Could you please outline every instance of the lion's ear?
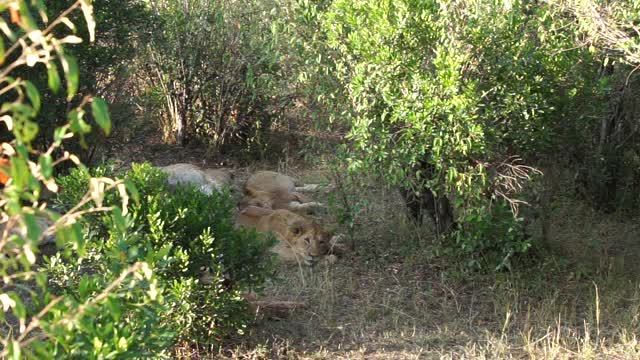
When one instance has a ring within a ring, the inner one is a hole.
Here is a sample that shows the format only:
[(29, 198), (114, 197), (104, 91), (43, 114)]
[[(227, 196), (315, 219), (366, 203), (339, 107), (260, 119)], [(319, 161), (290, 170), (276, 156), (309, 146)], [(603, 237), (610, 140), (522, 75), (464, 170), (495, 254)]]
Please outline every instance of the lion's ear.
[(254, 197), (256, 196), (256, 192), (252, 188), (246, 187), (245, 190), (245, 194), (249, 197)]
[(291, 232), (297, 235), (298, 235), (304, 232), (308, 228), (308, 224), (305, 220), (297, 218), (293, 218), (288, 221), (288, 226)]
[(253, 217), (258, 217), (271, 215), (274, 211), (273, 210), (255, 206), (249, 206), (242, 210), (240, 214)]

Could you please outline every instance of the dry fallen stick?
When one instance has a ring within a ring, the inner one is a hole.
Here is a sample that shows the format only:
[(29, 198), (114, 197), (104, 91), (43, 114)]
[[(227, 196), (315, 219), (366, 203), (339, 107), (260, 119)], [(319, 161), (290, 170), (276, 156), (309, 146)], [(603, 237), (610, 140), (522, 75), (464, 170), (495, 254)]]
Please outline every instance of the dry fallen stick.
[(269, 318), (278, 318), (280, 319), (288, 317), (289, 313), (295, 310), (306, 308), (306, 304), (302, 302), (275, 300), (270, 299), (258, 300), (255, 293), (248, 293), (244, 294), (244, 299), (248, 302), (250, 311), (257, 316)]

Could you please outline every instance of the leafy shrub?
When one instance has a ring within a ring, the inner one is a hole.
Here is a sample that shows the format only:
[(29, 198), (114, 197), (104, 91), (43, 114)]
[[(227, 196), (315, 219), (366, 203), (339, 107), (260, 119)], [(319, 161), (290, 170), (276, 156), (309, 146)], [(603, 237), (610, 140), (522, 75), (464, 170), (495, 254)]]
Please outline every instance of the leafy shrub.
[(478, 269), (488, 264), (493, 264), (496, 270), (511, 269), (511, 261), (514, 255), (525, 253), (531, 247), (531, 243), (527, 240), (522, 219), (514, 216), (508, 204), (502, 200), (498, 200), (492, 206), (473, 208), (466, 212), (464, 218), (460, 220), (467, 224), (471, 224), (465, 232), (456, 232), (453, 238), (458, 246), (459, 252), (464, 256), (466, 264), (470, 269)]
[[(157, 280), (145, 261), (125, 263), (115, 271), (97, 272), (95, 267), (79, 273), (72, 266), (60, 268), (59, 273), (67, 272), (74, 275), (63, 279), (73, 286), (67, 293), (51, 290), (49, 274), (40, 267), (39, 254), (41, 242), (55, 233), (61, 251), (50, 261), (57, 262), (78, 263), (90, 253), (78, 219), (87, 213), (100, 212), (117, 218), (123, 212), (116, 208), (100, 206), (98, 201), (104, 194), (117, 189), (122, 200), (128, 198), (126, 184), (106, 178), (93, 178), (91, 192), (80, 197), (63, 216), (54, 212), (40, 198), (44, 188), (56, 193), (59, 188), (54, 177), (55, 167), (67, 161), (80, 164), (77, 156), (60, 148), (72, 138), (81, 139), (90, 132), (87, 109), (102, 131), (110, 133), (111, 123), (105, 100), (87, 95), (74, 106), (67, 105), (68, 117), (53, 132), (53, 138), (46, 149), (41, 151), (35, 142), (42, 125), (35, 120), (47, 98), (34, 83), (16, 75), (28, 71), (46, 68), (49, 88), (54, 92), (62, 90), (62, 76), (67, 100), (74, 99), (79, 85), (77, 59), (63, 49), (66, 44), (82, 41), (81, 37), (69, 35), (61, 24), (74, 28), (68, 17), (80, 12), (92, 39), (95, 25), (90, 2), (83, 0), (72, 2), (62, 17), (48, 19), (43, 1), (12, 1), (1, 4), (3, 31), (3, 49), (0, 59), (2, 90), (2, 126), (7, 128), (0, 151), (3, 161), (3, 189), (0, 193), (0, 300), (2, 308), (0, 312), (0, 358), (113, 357), (123, 353), (140, 356), (156, 354), (161, 356), (173, 337), (159, 321), (166, 308), (157, 290)], [(131, 317), (141, 321), (130, 322)]]
[[(464, 251), (483, 256), (491, 265), (500, 265), (514, 253), (526, 251), (531, 241), (513, 229), (519, 227), (514, 210), (518, 202), (519, 191), (536, 171), (531, 165), (539, 158), (566, 148), (567, 134), (582, 133), (591, 126), (584, 118), (589, 115), (581, 112), (581, 98), (588, 98), (598, 91), (592, 70), (599, 65), (592, 54), (576, 44), (571, 19), (547, 3), (488, 1), (346, 1), (338, 0), (330, 3), (321, 16), (322, 27), (328, 44), (335, 53), (335, 69), (347, 92), (346, 104), (352, 104), (352, 110), (346, 113), (351, 128), (349, 166), (355, 172), (377, 173), (390, 184), (402, 187), (409, 196), (407, 202), (429, 206), (437, 229), (446, 228), (456, 232), (451, 243)], [(438, 216), (453, 213), (455, 222)], [(454, 225), (442, 227), (440, 222)]]
[[(130, 78), (131, 64), (142, 44), (146, 43), (149, 36), (153, 31), (154, 26), (151, 12), (142, 0), (96, 0), (91, 2), (94, 16), (98, 30), (95, 34), (95, 41), (71, 44), (65, 48), (65, 53), (76, 59), (78, 76), (82, 81), (78, 83), (77, 90), (71, 99), (72, 103), (80, 102), (83, 97), (92, 94), (98, 94), (107, 100), (111, 106), (114, 129), (119, 130), (132, 125), (129, 120), (132, 115), (131, 96), (122, 96), (131, 89), (127, 87)], [(37, 117), (41, 130), (34, 144), (41, 149), (48, 147), (51, 143), (50, 134), (55, 128), (64, 124), (67, 118), (68, 102), (64, 93), (46, 88), (49, 81), (48, 73), (40, 71), (37, 67), (25, 67), (16, 70), (14, 76), (28, 79), (41, 91), (42, 105)], [(105, 134), (99, 130), (86, 135), (92, 139), (86, 143), (86, 147), (80, 146), (79, 138), (69, 139), (65, 145), (66, 150), (74, 153), (87, 163), (96, 152), (96, 147), (105, 142)], [(74, 33), (87, 34), (87, 24), (81, 12), (71, 12), (66, 16), (75, 26)], [(50, 0), (45, 3), (49, 14), (60, 14), (75, 2), (68, 0)], [(52, 61), (48, 66), (60, 70), (62, 64)], [(54, 34), (63, 33), (62, 29), (53, 29)], [(123, 111), (114, 113), (114, 107)]]
[(217, 149), (228, 143), (248, 144), (261, 131), (269, 127), (272, 121), (277, 115), (278, 93), (274, 90), (278, 87), (280, 55), (274, 47), (276, 36), (273, 32), (272, 24), (277, 18), (271, 1), (248, 1), (240, 2), (220, 0), (192, 1), (188, 2), (171, 0), (156, 4), (163, 31), (156, 33), (148, 48), (149, 53), (148, 76), (162, 107), (162, 127), (166, 137), (183, 144), (194, 140)]
[[(137, 189), (139, 202), (128, 204), (128, 214), (87, 220), (85, 237), (92, 238), (90, 251), (95, 254), (90, 266), (99, 273), (117, 271), (128, 263), (143, 260), (158, 274), (160, 281), (158, 286), (169, 310), (161, 323), (185, 340), (203, 343), (216, 343), (223, 336), (235, 331), (241, 331), (245, 325), (248, 313), (244, 311), (245, 303), (240, 293), (250, 287), (260, 286), (268, 273), (271, 263), (267, 251), (272, 243), (259, 239), (257, 233), (234, 229), (232, 216), (235, 206), (228, 193), (205, 195), (193, 187), (179, 187), (170, 191), (166, 181), (166, 174), (148, 164), (132, 164), (132, 170), (123, 175), (123, 180)], [(60, 178), (59, 182), (65, 189), (58, 199), (62, 204), (74, 204), (87, 190), (86, 185), (90, 176), (103, 175), (113, 175), (107, 167), (91, 170), (75, 169), (67, 176)], [(104, 205), (119, 205), (121, 201), (114, 193), (104, 198)]]

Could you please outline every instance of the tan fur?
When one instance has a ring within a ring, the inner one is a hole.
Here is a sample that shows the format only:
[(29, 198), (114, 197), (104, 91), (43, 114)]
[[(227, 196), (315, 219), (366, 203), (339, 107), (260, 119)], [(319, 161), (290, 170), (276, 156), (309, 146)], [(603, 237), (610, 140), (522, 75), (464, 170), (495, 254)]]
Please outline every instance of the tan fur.
[(239, 203), (239, 208), (243, 209), (249, 206), (254, 206), (272, 209), (285, 209), (293, 211), (300, 211), (305, 212), (323, 206), (322, 204), (310, 201), (301, 191), (313, 191), (319, 187), (315, 185), (304, 186), (291, 177), (270, 171), (261, 171), (253, 174), (247, 181), (245, 185), (245, 196)]
[(248, 228), (253, 228), (262, 233), (273, 233), (279, 242), (271, 249), (284, 261), (294, 263), (304, 263), (311, 265), (321, 257), (328, 254), (330, 247), (329, 233), (316, 223), (309, 219), (285, 209), (272, 210), (253, 206), (249, 206), (237, 214), (236, 225)]
[(295, 192), (296, 180), (288, 176), (271, 171), (260, 171), (251, 175), (251, 176), (247, 181), (245, 187), (246, 191), (260, 191), (272, 193), (285, 192)]
[(231, 173), (224, 169), (201, 169), (204, 175), (206, 180), (217, 185), (219, 191), (222, 187), (231, 185), (232, 181)]
[(184, 163), (180, 163), (159, 168), (164, 172), (168, 174), (168, 183), (173, 186), (177, 184), (192, 184), (199, 188), (199, 190), (208, 195), (212, 194), (214, 191), (219, 192), (226, 186), (231, 185), (231, 175), (228, 171), (220, 169), (202, 169), (195, 165)]

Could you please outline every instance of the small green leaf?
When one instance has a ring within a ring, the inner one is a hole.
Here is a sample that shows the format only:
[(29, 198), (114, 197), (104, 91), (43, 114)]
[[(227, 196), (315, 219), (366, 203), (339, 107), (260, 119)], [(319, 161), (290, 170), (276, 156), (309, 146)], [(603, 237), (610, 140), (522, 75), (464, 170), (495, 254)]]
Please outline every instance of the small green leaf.
[(44, 154), (39, 157), (39, 163), (43, 177), (46, 179), (50, 179), (52, 177), (53, 171), (53, 160), (50, 154)]
[(127, 223), (125, 218), (121, 209), (117, 207), (114, 207), (113, 210), (112, 214), (113, 222), (116, 227), (119, 231), (123, 233), (126, 232), (127, 228)]
[(77, 222), (70, 226), (72, 231), (71, 238), (72, 244), (77, 244), (77, 253), (79, 257), (84, 257), (86, 253), (86, 242), (82, 234), (82, 226)]
[(125, 180), (124, 183), (130, 196), (137, 203), (141, 202), (140, 201), (140, 196), (138, 191), (136, 187), (133, 182), (129, 180)]
[[(17, 39), (16, 35), (7, 24), (7, 23), (4, 19), (0, 18), (0, 29), (7, 37), (11, 42), (15, 42)], [(1, 10), (0, 12), (4, 12), (4, 10)]]
[(26, 30), (29, 31), (36, 30), (37, 26), (29, 10), (27, 3), (27, 1), (20, 1), (19, 4), (20, 21)]
[(4, 41), (2, 37), (0, 37), (0, 63), (1, 65), (4, 61), (5, 57), (5, 46)]
[(123, 351), (123, 352), (127, 350), (128, 346), (128, 343), (125, 337), (120, 337), (117, 344), (118, 350)]
[(14, 315), (22, 322), (26, 319), (27, 313), (26, 308), (24, 304), (22, 299), (14, 292), (9, 293), (9, 294), (11, 298), (15, 303), (14, 307), (13, 308)]
[(42, 230), (37, 221), (35, 215), (31, 214), (25, 214), (24, 217), (27, 229), (27, 237), (30, 239), (34, 240), (39, 238), (42, 233)]
[(59, 127), (54, 130), (54, 144), (57, 146), (61, 145), (67, 133), (67, 128), (68, 127), (64, 126), (63, 127)]
[(21, 358), (21, 350), (19, 342), (17, 340), (13, 340), (9, 345), (8, 348), (11, 359), (18, 360), (22, 359)]
[(114, 321), (120, 321), (120, 319), (123, 313), (123, 310), (119, 300), (114, 301), (113, 299), (108, 299), (106, 303), (106, 304), (110, 311), (109, 312), (112, 317)]
[(71, 132), (82, 135), (90, 132), (92, 127), (83, 120), (84, 115), (84, 110), (74, 109), (69, 114), (70, 126)]
[(107, 135), (111, 132), (111, 121), (106, 101), (104, 99), (96, 97), (93, 100), (91, 104), (92, 112), (95, 119), (99, 126), (104, 130)]
[(11, 157), (11, 177), (14, 181), (14, 185), (19, 189), (23, 188), (27, 184), (30, 173), (27, 164), (23, 158), (19, 157)]
[(41, 107), (41, 101), (39, 92), (37, 88), (29, 81), (25, 81), (24, 84), (25, 89), (27, 94), (27, 96), (32, 104), (36, 112), (39, 112)]
[(87, 275), (83, 275), (79, 283), (78, 292), (81, 300), (83, 301), (89, 297), (90, 293), (90, 280), (88, 276)]
[(22, 130), (23, 141), (28, 143), (34, 140), (37, 135), (39, 128), (38, 124), (33, 122), (26, 122)]
[(54, 93), (55, 94), (59, 93), (61, 80), (59, 75), (57, 66), (53, 63), (49, 63), (48, 66), (48, 85), (49, 87)]
[(73, 56), (67, 54), (63, 54), (61, 58), (63, 69), (67, 82), (67, 99), (70, 100), (76, 95), (78, 89), (79, 79), (79, 71), (77, 61)]

